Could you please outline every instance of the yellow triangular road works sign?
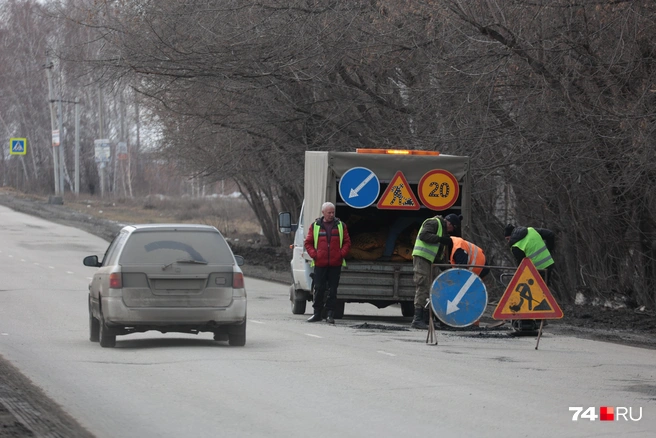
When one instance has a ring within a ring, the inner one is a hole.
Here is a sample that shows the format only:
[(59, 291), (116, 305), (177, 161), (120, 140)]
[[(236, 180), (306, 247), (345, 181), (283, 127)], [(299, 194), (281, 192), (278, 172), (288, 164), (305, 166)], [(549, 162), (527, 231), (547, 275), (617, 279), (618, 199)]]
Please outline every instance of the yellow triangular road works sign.
[(546, 284), (529, 258), (524, 258), (505, 291), (492, 316), (495, 319), (559, 319), (563, 317), (562, 311), (550, 292)]
[(378, 202), (377, 207), (379, 209), (410, 210), (416, 210), (420, 209), (420, 205), (416, 197), (412, 191), (404, 175), (401, 171), (397, 171), (390, 183)]

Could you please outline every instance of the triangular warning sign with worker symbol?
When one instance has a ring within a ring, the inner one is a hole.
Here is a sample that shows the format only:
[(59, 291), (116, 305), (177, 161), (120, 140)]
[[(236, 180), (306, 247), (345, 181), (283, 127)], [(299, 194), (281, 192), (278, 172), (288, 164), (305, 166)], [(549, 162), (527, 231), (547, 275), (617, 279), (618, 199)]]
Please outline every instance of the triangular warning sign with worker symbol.
[(524, 258), (505, 291), (492, 316), (495, 320), (504, 319), (559, 319), (563, 317), (562, 311), (550, 292), (546, 284), (529, 258)]
[(377, 207), (379, 209), (410, 210), (420, 210), (420, 205), (416, 197), (412, 191), (404, 175), (401, 171), (397, 171), (390, 183), (378, 202)]

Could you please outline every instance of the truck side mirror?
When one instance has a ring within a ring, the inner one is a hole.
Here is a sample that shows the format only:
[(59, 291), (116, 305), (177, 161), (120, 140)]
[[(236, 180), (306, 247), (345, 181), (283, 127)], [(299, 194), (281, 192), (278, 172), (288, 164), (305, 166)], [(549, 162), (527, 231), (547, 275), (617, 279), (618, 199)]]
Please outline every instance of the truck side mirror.
[(291, 214), (288, 212), (280, 212), (278, 219), (279, 230), (281, 233), (288, 234), (295, 230), (294, 224), (292, 224), (291, 218)]
[(297, 231), (298, 227), (298, 224), (293, 224), (291, 218), (291, 214), (288, 212), (280, 212), (279, 215), (279, 230), (281, 233), (288, 234)]

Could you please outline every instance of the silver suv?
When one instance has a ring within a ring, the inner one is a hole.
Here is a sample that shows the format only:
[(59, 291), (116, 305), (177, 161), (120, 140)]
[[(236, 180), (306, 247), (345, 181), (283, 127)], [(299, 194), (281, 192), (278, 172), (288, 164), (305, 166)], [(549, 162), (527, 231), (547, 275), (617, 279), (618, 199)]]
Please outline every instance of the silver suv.
[(125, 226), (110, 244), (101, 263), (96, 255), (85, 257), (83, 262), (85, 266), (98, 267), (89, 286), (89, 320), (90, 340), (104, 347), (115, 347), (117, 335), (149, 331), (193, 333), (214, 332), (214, 340), (228, 340), (230, 345), (244, 346), (246, 341), (247, 299), (243, 274), (239, 266), (243, 264), (243, 258), (235, 255), (220, 232), (213, 226), (182, 224), (143, 224)]

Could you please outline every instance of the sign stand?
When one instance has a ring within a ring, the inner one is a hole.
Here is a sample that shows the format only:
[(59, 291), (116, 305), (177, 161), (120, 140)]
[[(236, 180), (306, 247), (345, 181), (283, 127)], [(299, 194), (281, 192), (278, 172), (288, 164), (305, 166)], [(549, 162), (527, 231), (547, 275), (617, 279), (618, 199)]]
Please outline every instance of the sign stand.
[(541, 336), (544, 323), (544, 320), (541, 320), (541, 321), (537, 338), (537, 342), (535, 348), (535, 350), (538, 350), (538, 346), (540, 341)]
[(438, 345), (437, 336), (434, 325), (432, 308), (428, 299), (425, 308), (429, 313), (429, 323), (427, 336), (426, 340), (426, 344)]

